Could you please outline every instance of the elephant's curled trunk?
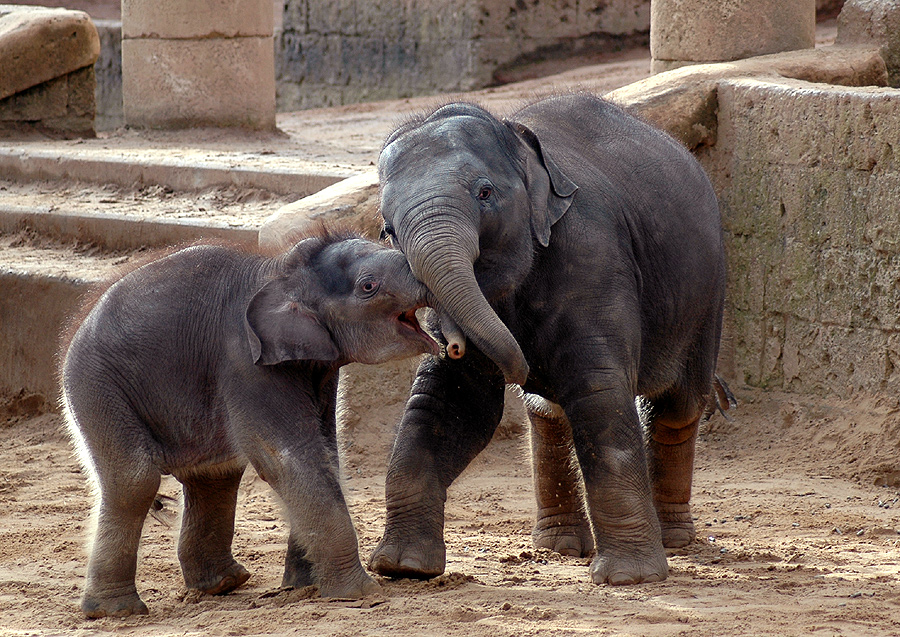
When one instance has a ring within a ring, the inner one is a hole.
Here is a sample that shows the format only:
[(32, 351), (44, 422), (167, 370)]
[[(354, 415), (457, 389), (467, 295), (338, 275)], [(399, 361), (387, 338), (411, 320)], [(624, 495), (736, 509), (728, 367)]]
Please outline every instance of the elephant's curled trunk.
[[(438, 230), (432, 227), (426, 232), (410, 233), (413, 239), (406, 250), (412, 271), (429, 288), (439, 304), (439, 315), (446, 314), (450, 319), (450, 331), (456, 325), (473, 344), (498, 365), (508, 383), (524, 384), (528, 376), (529, 368), (519, 345), (509, 330), (496, 314), (479, 288), (474, 272), (473, 264), (478, 254), (478, 235), (462, 236), (458, 229), (452, 230), (445, 228)], [(451, 332), (449, 340), (454, 340)]]

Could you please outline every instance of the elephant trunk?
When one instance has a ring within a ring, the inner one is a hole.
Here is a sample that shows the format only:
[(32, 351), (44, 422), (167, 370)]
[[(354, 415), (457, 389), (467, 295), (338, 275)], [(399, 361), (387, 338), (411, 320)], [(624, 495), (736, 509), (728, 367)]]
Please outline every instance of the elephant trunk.
[[(491, 307), (481, 291), (475, 277), (473, 265), (478, 256), (478, 237), (473, 229), (461, 228), (458, 224), (436, 220), (428, 216), (409, 230), (399, 241), (406, 247), (406, 254), (413, 272), (431, 290), (439, 306), (439, 315), (448, 317), (449, 340), (454, 339), (459, 343), (459, 333), (453, 334), (455, 325), (486, 355), (498, 365), (508, 383), (525, 384), (529, 370), (519, 344)], [(446, 322), (442, 319), (442, 328)]]
[(447, 355), (453, 359), (460, 359), (465, 355), (466, 343), (466, 338), (464, 333), (446, 312), (440, 311), (438, 315), (441, 333), (447, 341)]

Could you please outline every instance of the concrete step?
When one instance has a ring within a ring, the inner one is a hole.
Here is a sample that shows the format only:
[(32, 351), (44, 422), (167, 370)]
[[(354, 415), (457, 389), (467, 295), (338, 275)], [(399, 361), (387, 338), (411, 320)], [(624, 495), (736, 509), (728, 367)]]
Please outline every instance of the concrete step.
[(106, 250), (128, 250), (184, 243), (201, 238), (222, 240), (255, 246), (259, 229), (267, 219), (293, 199), (263, 190), (231, 187), (227, 188), (212, 188), (192, 193), (177, 192), (161, 186), (134, 188), (60, 181), (18, 182), (0, 180), (0, 233), (10, 234), (27, 229), (55, 240), (97, 245)]

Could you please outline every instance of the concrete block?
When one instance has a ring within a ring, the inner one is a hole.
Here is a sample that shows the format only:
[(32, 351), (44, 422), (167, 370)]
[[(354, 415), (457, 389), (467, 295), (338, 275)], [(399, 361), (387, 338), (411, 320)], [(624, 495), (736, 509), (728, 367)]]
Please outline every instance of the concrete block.
[(262, 37), (228, 39), (182, 40), (126, 39), (122, 43), (124, 117), (129, 125), (152, 128), (176, 128), (194, 126), (244, 127), (254, 129), (273, 129), (275, 125), (275, 91), (273, 74), (263, 71), (274, 68), (273, 39)]
[(0, 100), (21, 91), (94, 64), (99, 54), (100, 44), (97, 32), (88, 15), (84, 12), (13, 5), (0, 5), (0, 58), (3, 62), (3, 71), (0, 75)]
[(654, 0), (651, 4), (650, 29), (651, 71), (656, 73), (692, 64), (734, 60), (767, 54), (815, 47), (815, 0), (795, 0), (787, 3), (782, 0)]
[(269, 37), (273, 35), (273, 3), (269, 0), (244, 1), (224, 0), (194, 0), (188, 3), (181, 0), (122, 0), (123, 38), (187, 39), (249, 37)]
[(900, 87), (900, 0), (848, 0), (844, 5), (838, 18), (837, 45), (853, 45), (874, 46), (879, 49), (888, 69), (889, 82), (892, 87)]
[[(845, 86), (885, 86), (887, 79), (884, 62), (875, 49), (831, 49), (812, 49), (747, 59), (725, 64), (697, 65), (661, 73), (608, 93), (605, 97), (667, 132), (691, 149), (714, 144), (720, 128), (728, 133), (730, 117), (717, 117), (717, 109), (723, 108), (723, 88), (719, 85), (727, 80), (744, 77), (794, 78), (811, 82), (834, 84)], [(730, 142), (723, 143), (730, 148)]]
[(900, 360), (887, 343), (900, 330), (900, 241), (895, 236), (900, 217), (897, 201), (900, 185), (895, 140), (900, 138), (900, 91), (885, 88), (829, 86), (775, 78), (721, 80), (717, 85), (718, 123), (716, 144), (700, 154), (706, 166), (721, 173), (713, 176), (723, 213), (729, 273), (728, 313), (732, 327), (737, 375), (753, 385), (845, 397), (861, 392), (881, 392), (888, 382), (898, 383), (893, 361)]

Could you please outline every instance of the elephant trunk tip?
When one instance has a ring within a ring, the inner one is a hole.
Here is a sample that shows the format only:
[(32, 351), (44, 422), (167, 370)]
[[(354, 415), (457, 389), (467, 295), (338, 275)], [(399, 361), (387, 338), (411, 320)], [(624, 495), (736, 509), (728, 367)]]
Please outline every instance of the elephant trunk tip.
[(465, 342), (450, 342), (447, 346), (447, 355), (452, 359), (460, 359), (464, 357), (465, 353)]

